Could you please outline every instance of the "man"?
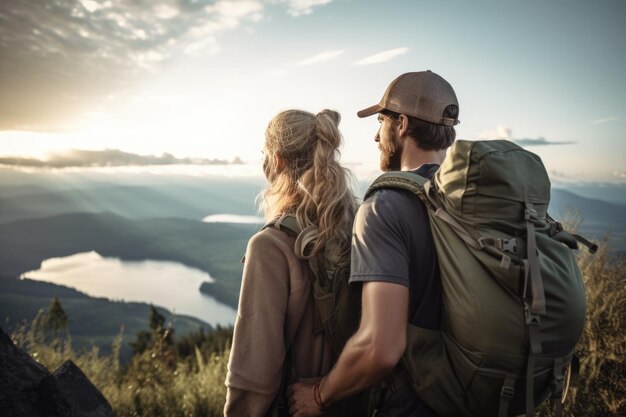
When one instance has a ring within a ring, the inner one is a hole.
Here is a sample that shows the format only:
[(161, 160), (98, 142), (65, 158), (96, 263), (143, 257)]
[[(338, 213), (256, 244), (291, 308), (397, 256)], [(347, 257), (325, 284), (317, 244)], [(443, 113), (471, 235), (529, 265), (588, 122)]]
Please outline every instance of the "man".
[[(356, 216), (353, 233), (351, 275), (350, 282), (362, 285), (362, 307), (361, 322), (357, 331), (348, 342), (331, 372), (315, 384), (293, 384), (289, 389), (290, 413), (296, 417), (321, 415), (330, 404), (361, 391), (384, 378), (390, 382), (377, 411), (377, 416), (436, 416), (405, 384), (400, 373), (391, 371), (400, 368), (399, 362), (405, 350), (407, 323), (429, 329), (438, 329), (440, 324), (441, 288), (438, 264), (426, 209), (417, 197), (405, 191), (385, 189), (376, 193), (362, 204)], [(389, 85), (380, 103), (358, 112), (359, 118), (377, 114), (380, 126), (375, 138), (380, 150), (380, 166), (383, 171), (399, 170), (413, 171), (425, 177), (431, 177), (443, 160), (447, 149), (455, 139), (454, 125), (458, 124), (458, 103), (454, 90), (441, 76), (429, 71), (402, 74)]]

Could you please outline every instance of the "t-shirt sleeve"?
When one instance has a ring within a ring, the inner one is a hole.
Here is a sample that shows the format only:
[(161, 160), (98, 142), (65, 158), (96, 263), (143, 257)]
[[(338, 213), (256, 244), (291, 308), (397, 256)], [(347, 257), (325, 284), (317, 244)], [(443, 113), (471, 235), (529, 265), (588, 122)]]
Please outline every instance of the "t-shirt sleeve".
[(406, 199), (412, 197), (402, 191), (394, 190), (380, 190), (360, 206), (354, 221), (351, 254), (351, 270), (350, 283), (372, 281), (379, 281), (396, 283), (409, 287), (410, 251), (410, 235), (406, 215), (402, 212), (406, 205)]

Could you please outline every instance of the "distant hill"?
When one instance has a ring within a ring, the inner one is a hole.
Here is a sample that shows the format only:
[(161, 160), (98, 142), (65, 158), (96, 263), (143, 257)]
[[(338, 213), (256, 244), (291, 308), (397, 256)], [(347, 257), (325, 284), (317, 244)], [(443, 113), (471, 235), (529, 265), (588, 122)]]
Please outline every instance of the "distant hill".
[(96, 213), (106, 211), (126, 217), (136, 218), (175, 217), (199, 220), (208, 215), (222, 213), (248, 215), (255, 214), (254, 200), (261, 187), (258, 183), (237, 182), (198, 182), (151, 185), (98, 185), (76, 187), (65, 189), (46, 189), (38, 186), (26, 185), (0, 187), (0, 224), (28, 218), (45, 217), (58, 214), (82, 212)]
[(588, 223), (597, 226), (604, 226), (610, 229), (620, 229), (626, 227), (624, 223), (626, 219), (626, 204), (621, 204), (614, 202), (609, 202), (598, 199), (586, 198), (566, 190), (557, 188), (553, 188), (551, 198), (550, 211), (557, 213), (564, 213), (570, 210), (578, 210), (582, 214), (584, 223)]
[(253, 225), (239, 225), (212, 223), (172, 218), (135, 220), (110, 213), (73, 213), (36, 219), (22, 220), (0, 225), (0, 276), (17, 278), (21, 273), (39, 268), (43, 260), (53, 257), (60, 257), (93, 250), (104, 256), (115, 257), (125, 260), (142, 260), (146, 259), (174, 261), (206, 271), (214, 278), (215, 299), (236, 308), (242, 268), (240, 260), (245, 251), (247, 241), (257, 228)]
[[(49, 283), (29, 280), (0, 279), (0, 316), (2, 327), (10, 333), (23, 323), (30, 323), (40, 309), (48, 308), (54, 296), (59, 298), (69, 318), (69, 330), (72, 337), (72, 344), (75, 349), (90, 349), (93, 344), (103, 353), (110, 353), (113, 339), (119, 335), (122, 327), (124, 340), (121, 353), (123, 361), (127, 361), (131, 355), (130, 343), (139, 331), (148, 330), (149, 326), (150, 306), (144, 303), (129, 303), (112, 301), (102, 298), (93, 298), (73, 289)], [(200, 320), (187, 316), (174, 316), (168, 311), (162, 308), (157, 308), (172, 324), (175, 336), (182, 336), (202, 329), (209, 330), (211, 326)]]
[(626, 204), (622, 204), (583, 197), (569, 191), (557, 188), (553, 188), (551, 202), (549, 209), (550, 214), (558, 220), (561, 220), (573, 213), (578, 213), (582, 220), (581, 228), (580, 232), (586, 235), (590, 238), (601, 240), (608, 235), (611, 249), (617, 252), (622, 251), (626, 251)]
[(600, 200), (624, 205), (626, 202), (626, 182), (621, 183), (583, 183), (565, 184), (561, 183), (553, 184), (553, 189), (562, 189), (587, 198)]

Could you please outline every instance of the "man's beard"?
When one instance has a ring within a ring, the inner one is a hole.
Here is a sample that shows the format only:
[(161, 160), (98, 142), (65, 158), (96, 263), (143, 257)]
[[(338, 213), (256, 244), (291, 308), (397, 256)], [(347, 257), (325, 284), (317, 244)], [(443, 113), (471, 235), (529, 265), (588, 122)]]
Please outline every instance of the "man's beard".
[(384, 172), (400, 170), (401, 166), (401, 153), (399, 147), (395, 144), (395, 140), (389, 140), (391, 141), (379, 142), (380, 158), (380, 169)]

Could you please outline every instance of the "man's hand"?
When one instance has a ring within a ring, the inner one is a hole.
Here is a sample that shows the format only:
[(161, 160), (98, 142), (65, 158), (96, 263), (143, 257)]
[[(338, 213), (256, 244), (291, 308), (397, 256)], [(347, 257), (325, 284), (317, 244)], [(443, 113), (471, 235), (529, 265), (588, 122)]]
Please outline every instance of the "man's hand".
[(287, 392), (288, 396), (289, 412), (292, 417), (314, 417), (322, 415), (323, 411), (317, 403), (315, 399), (314, 384), (302, 383), (294, 383), (288, 387)]

